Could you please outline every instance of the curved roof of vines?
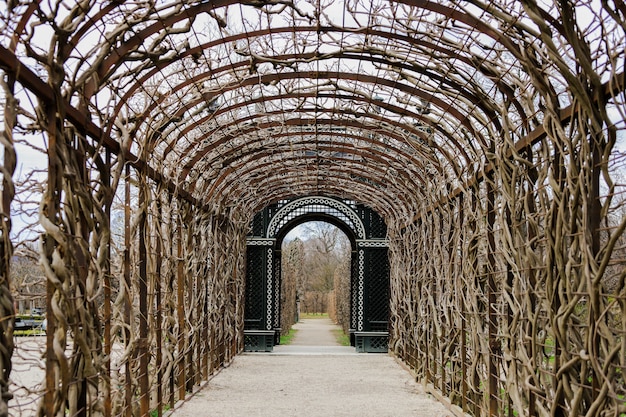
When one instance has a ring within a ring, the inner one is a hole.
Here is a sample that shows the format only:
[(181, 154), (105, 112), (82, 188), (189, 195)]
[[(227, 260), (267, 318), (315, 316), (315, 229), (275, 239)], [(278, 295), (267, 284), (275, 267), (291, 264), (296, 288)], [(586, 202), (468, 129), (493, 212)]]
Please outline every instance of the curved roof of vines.
[(59, 84), (68, 109), (97, 127), (98, 140), (185, 198), (209, 206), (242, 208), (251, 212), (274, 200), (305, 195), (335, 196), (364, 202), (388, 218), (408, 219), (478, 181), (489, 171), (489, 159), (503, 147), (520, 150), (550, 134), (549, 120), (568, 118), (572, 106), (591, 106), (580, 98), (594, 91), (612, 92), (605, 87), (623, 75), (625, 5), (620, 1), (460, 1), (386, 0), (116, 1), (93, 1), (9, 2), (3, 18), (2, 45), (43, 81)]

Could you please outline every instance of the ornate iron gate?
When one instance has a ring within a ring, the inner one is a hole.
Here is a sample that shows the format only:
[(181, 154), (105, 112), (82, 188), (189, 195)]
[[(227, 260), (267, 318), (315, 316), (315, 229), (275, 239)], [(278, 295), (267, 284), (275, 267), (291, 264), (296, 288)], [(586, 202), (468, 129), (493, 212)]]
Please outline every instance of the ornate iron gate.
[(271, 351), (278, 342), (280, 333), (281, 266), (280, 247), (285, 233), (296, 225), (311, 220), (328, 220), (338, 226), (349, 236), (353, 246), (351, 282), (350, 334), (352, 343), (359, 352), (386, 352), (388, 343), (389, 280), (388, 243), (386, 236), (386, 226), (382, 218), (370, 208), (350, 200), (342, 200), (325, 197), (308, 197), (292, 200), (282, 200), (267, 207), (255, 215), (247, 241), (247, 257), (245, 323), (245, 349), (249, 351)]

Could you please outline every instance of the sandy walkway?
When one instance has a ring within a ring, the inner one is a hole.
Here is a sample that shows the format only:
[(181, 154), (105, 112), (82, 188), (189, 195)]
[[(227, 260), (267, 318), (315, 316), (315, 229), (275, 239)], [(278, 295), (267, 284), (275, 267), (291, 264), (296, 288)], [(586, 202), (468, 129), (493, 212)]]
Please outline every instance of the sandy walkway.
[(309, 319), (298, 324), (299, 331), (290, 346), (276, 346), (274, 353), (245, 353), (236, 357), (232, 364), (217, 375), (188, 401), (173, 411), (171, 415), (177, 417), (220, 416), (218, 417), (237, 416), (273, 417), (280, 416), (329, 417), (355, 416), (370, 417), (397, 417), (404, 416), (445, 417), (454, 415), (429, 395), (424, 393), (408, 372), (401, 367), (392, 357), (385, 354), (357, 354), (352, 347), (337, 346), (332, 331), (332, 324), (329, 320)]

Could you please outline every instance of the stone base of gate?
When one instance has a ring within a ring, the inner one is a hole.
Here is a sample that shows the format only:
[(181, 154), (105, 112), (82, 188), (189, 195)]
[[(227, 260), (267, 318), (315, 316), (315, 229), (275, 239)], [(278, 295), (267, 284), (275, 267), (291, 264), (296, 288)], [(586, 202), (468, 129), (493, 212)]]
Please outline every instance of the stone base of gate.
[(360, 353), (387, 353), (388, 351), (389, 332), (371, 332), (355, 331), (354, 334), (356, 351)]
[(273, 330), (244, 330), (244, 351), (253, 352), (272, 352), (276, 335), (276, 332)]

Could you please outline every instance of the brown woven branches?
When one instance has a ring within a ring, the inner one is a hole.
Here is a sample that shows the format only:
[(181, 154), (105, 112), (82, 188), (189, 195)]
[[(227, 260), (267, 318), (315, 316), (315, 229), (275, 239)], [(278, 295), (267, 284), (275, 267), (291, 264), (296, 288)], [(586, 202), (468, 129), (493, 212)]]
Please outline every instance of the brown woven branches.
[(15, 313), (14, 309), (11, 284), (10, 266), (13, 249), (10, 234), (12, 226), (10, 206), (15, 194), (14, 184), (12, 179), (16, 164), (16, 156), (13, 138), (13, 130), (16, 123), (18, 104), (14, 96), (14, 80), (12, 76), (1, 73), (0, 84), (5, 101), (3, 116), (3, 127), (0, 131), (0, 140), (2, 147), (4, 159), (0, 168), (2, 172), (2, 197), (0, 209), (0, 342), (0, 417), (9, 417), (8, 402), (12, 397), (9, 388), (9, 377), (12, 369), (11, 358), (14, 349), (13, 338), (13, 317)]

